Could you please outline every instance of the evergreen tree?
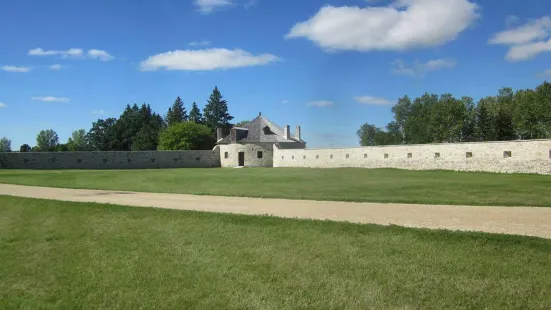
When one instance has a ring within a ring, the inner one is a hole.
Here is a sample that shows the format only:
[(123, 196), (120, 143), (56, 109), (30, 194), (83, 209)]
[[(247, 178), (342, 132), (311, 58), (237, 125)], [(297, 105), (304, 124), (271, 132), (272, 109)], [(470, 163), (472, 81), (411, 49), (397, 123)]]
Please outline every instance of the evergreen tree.
[(203, 122), (203, 117), (200, 110), (197, 105), (196, 102), (193, 102), (192, 108), (190, 111), (189, 117), (189, 121), (199, 124), (202, 124)]
[(475, 124), (476, 140), (481, 141), (489, 141), (494, 140), (495, 135), (493, 133), (492, 118), (487, 108), (485, 99), (484, 98), (479, 101), (476, 110), (476, 117)]
[(169, 109), (166, 116), (166, 122), (168, 126), (170, 126), (178, 123), (183, 122), (188, 120), (188, 117), (187, 112), (184, 106), (184, 104), (180, 97), (178, 96), (171, 107)]
[(216, 86), (215, 87), (204, 109), (203, 114), (205, 124), (210, 128), (213, 133), (215, 133), (218, 127), (222, 128), (224, 133), (228, 134), (230, 129), (232, 125), (230, 122), (234, 117), (229, 114), (226, 100), (224, 100), (222, 95)]

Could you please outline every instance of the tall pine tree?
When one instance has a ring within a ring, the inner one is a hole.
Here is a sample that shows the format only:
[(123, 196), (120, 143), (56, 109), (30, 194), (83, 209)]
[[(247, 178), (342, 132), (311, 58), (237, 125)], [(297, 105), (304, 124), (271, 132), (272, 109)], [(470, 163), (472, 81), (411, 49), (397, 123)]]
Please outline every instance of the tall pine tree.
[(184, 104), (180, 97), (178, 96), (171, 107), (169, 109), (166, 116), (166, 122), (168, 126), (170, 126), (178, 123), (183, 122), (188, 120), (188, 117), (187, 112), (184, 106)]
[(214, 134), (218, 127), (222, 128), (224, 133), (228, 134), (230, 129), (232, 125), (230, 122), (234, 117), (229, 114), (226, 100), (224, 100), (222, 95), (216, 85), (204, 109), (203, 114), (204, 119), (205, 123), (211, 130)]
[(200, 110), (197, 105), (196, 102), (193, 102), (192, 108), (190, 111), (189, 117), (189, 121), (199, 124), (202, 124), (203, 122), (203, 115), (202, 115)]

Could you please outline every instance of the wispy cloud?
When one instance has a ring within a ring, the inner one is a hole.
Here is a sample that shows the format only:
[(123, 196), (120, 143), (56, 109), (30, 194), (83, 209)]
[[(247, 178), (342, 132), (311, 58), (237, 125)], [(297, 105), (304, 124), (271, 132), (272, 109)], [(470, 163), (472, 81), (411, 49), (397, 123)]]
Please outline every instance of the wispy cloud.
[(363, 104), (372, 105), (390, 105), (393, 103), (392, 102), (384, 98), (369, 96), (358, 96), (353, 98), (356, 101)]
[(32, 100), (48, 102), (69, 102), (70, 100), (69, 98), (59, 97), (47, 96), (45, 97), (33, 97), (31, 98)]
[(0, 108), (6, 108), (7, 106), (8, 105), (2, 102), (0, 102)]
[(206, 14), (211, 13), (216, 10), (233, 5), (232, 1), (226, 0), (195, 0), (194, 5), (198, 8), (201, 13)]
[(316, 107), (324, 107), (333, 106), (334, 104), (334, 102), (332, 101), (323, 100), (319, 100), (317, 101), (313, 101), (308, 103), (307, 106)]
[(211, 42), (206, 40), (202, 40), (200, 41), (193, 41), (189, 43), (188, 44), (188, 45), (193, 47), (200, 46), (205, 46), (210, 45)]
[(48, 69), (53, 70), (55, 71), (60, 70), (65, 67), (59, 64), (55, 64), (53, 65), (48, 66)]
[(114, 57), (105, 51), (97, 49), (90, 49), (86, 54), (83, 49), (77, 48), (73, 48), (66, 50), (45, 50), (41, 48), (36, 48), (29, 50), (28, 55), (35, 56), (61, 56), (62, 58), (77, 59), (97, 59), (103, 61), (108, 61), (114, 59)]
[(0, 69), (3, 71), (10, 72), (25, 73), (30, 71), (31, 69), (31, 67), (26, 67), (16, 66), (7, 65), (0, 67)]
[(497, 45), (505, 45), (510, 47), (504, 58), (509, 61), (523, 61), (531, 59), (543, 52), (551, 52), (551, 17), (545, 16), (538, 19), (530, 20), (526, 23), (513, 28), (502, 31), (495, 34), (489, 39), (488, 44)]
[(87, 56), (90, 58), (94, 59), (98, 59), (102, 61), (109, 61), (115, 58), (104, 50), (92, 49), (88, 51)]
[(277, 56), (270, 54), (266, 54), (254, 55), (246, 51), (238, 49), (231, 50), (220, 48), (211, 48), (213, 49), (193, 50), (176, 50), (151, 56), (142, 62), (140, 66), (141, 71), (155, 71), (160, 69), (171, 70), (204, 71), (222, 69), (229, 69), (265, 65), (280, 60)]
[(392, 72), (396, 74), (405, 75), (413, 77), (421, 77), (425, 76), (428, 72), (435, 71), (443, 69), (449, 69), (454, 67), (458, 64), (454, 60), (444, 59), (433, 59), (435, 60), (430, 60), (425, 63), (421, 63), (416, 61), (412, 66), (407, 66), (402, 60), (397, 60), (392, 63)]
[(94, 110), (90, 113), (97, 115), (101, 115), (105, 113), (105, 111), (101, 109), (97, 110)]

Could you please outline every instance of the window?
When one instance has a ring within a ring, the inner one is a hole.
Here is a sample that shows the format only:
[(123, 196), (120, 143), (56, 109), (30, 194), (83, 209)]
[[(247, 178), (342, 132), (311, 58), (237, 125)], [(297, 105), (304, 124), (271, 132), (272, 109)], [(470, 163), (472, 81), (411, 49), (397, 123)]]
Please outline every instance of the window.
[(154, 163), (155, 162), (155, 158), (151, 158), (151, 162)]
[(306, 155), (303, 155), (303, 159), (306, 159)]
[(472, 152), (466, 152), (466, 158), (472, 158), (473, 156)]
[(349, 154), (346, 154), (346, 158), (348, 159), (349, 158)]
[(512, 152), (510, 151), (504, 151), (503, 153), (503, 157), (505, 158), (509, 158), (512, 157)]
[(385, 160), (386, 159), (390, 156), (386, 153), (384, 155)]
[(82, 159), (80, 158), (78, 158), (77, 161), (77, 163), (82, 163)]
[(257, 154), (257, 158), (261, 159), (262, 157), (263, 159), (263, 152), (262, 151), (258, 151)]
[(440, 158), (440, 153), (435, 153), (434, 156), (434, 158)]
[(200, 161), (200, 157), (196, 157), (196, 161)]
[(282, 159), (283, 161), (284, 157), (283, 155), (281, 159)]
[[(316, 155), (316, 159), (319, 159), (319, 155)], [(550, 152), (550, 159), (551, 157), (551, 150)]]
[(333, 155), (331, 153), (330, 158), (331, 159), (333, 159)]
[(364, 154), (364, 159), (368, 158), (367, 157), (367, 154)]
[(224, 158), (227, 159), (229, 158), (229, 153), (227, 152), (224, 153)]
[(412, 153), (408, 153), (407, 156), (407, 158), (412, 158)]
[(292, 160), (293, 159), (296, 157), (292, 156)]

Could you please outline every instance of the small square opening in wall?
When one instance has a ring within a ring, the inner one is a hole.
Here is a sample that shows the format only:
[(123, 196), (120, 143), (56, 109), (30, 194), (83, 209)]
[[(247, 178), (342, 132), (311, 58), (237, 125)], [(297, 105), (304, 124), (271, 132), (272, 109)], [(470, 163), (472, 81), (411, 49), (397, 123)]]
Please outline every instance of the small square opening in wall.
[(284, 157), (284, 156), (282, 156), (281, 158), (283, 161)]
[(333, 159), (333, 155), (330, 155), (330, 159)]
[(303, 159), (306, 159), (306, 155), (303, 155)]
[(229, 153), (227, 152), (224, 153), (224, 158), (227, 159), (229, 158)]
[(440, 156), (440, 152), (439, 154), (438, 152), (434, 154), (434, 158), (440, 158), (441, 154)]
[[(319, 159), (319, 155), (316, 155), (316, 159)], [(550, 152), (550, 156), (551, 156), (551, 150)], [(551, 157), (550, 157), (550, 158), (551, 158)]]
[(349, 158), (349, 154), (346, 154), (346, 158), (348, 159)]
[(509, 158), (512, 157), (512, 152), (510, 151), (504, 151), (503, 153), (503, 157), (505, 158)]
[(466, 158), (472, 158), (473, 156), (472, 152), (466, 152)]
[(389, 155), (385, 153), (384, 156), (385, 160), (386, 159), (390, 156)]
[(407, 158), (412, 158), (412, 153), (408, 153), (407, 156)]
[(262, 151), (258, 151), (257, 154), (257, 158), (261, 159), (262, 157), (263, 159), (263, 152)]
[(295, 158), (295, 156), (292, 156), (293, 161)]
[(368, 158), (367, 157), (367, 154), (364, 154), (364, 159)]

